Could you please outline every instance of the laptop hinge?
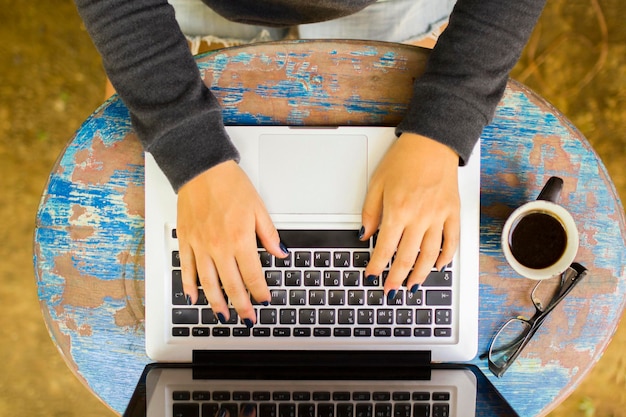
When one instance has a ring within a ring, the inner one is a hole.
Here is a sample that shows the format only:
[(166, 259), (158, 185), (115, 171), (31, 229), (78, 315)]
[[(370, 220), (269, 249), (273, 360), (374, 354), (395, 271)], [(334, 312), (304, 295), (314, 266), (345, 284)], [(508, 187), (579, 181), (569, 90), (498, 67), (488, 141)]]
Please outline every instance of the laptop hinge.
[(425, 351), (297, 351), (289, 350), (281, 351), (247, 350), (243, 351), (233, 350), (193, 350), (193, 365), (208, 366), (242, 366), (269, 367), (273, 368), (298, 366), (347, 367), (392, 367), (423, 366), (431, 364), (431, 351)]

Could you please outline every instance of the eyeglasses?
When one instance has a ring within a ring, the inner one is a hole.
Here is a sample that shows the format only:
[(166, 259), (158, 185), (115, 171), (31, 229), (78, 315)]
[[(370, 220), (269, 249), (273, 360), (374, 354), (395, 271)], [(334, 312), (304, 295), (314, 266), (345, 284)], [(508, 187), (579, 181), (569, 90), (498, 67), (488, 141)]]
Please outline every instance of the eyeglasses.
[(522, 317), (511, 318), (501, 327), (492, 340), (488, 352), (481, 355), (480, 359), (488, 358), (489, 368), (497, 377), (501, 377), (514, 362), (529, 342), (551, 312), (587, 274), (587, 268), (577, 263), (573, 263), (566, 271), (559, 275), (549, 279), (538, 281), (531, 293), (531, 300), (536, 310), (535, 314), (529, 320)]

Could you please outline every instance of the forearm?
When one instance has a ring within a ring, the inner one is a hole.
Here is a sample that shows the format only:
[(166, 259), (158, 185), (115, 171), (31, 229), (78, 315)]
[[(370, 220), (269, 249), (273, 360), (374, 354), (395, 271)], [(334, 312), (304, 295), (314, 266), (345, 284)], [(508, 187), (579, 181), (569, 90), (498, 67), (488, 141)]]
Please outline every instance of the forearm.
[(429, 59), (425, 73), (415, 82), (413, 95), (407, 114), (398, 127), (398, 133), (409, 132), (432, 138), (451, 147), (459, 155), (461, 164), (466, 162), (484, 127), (492, 120), (496, 107), (502, 96), (511, 70), (518, 60), (544, 6), (546, 0), (525, 0), (513, 1), (491, 0), (458, 0), (447, 28), (441, 36)]
[(176, 189), (201, 172), (223, 161), (238, 158), (238, 154), (224, 130), (221, 111), (218, 102), (203, 83), (194, 59), (174, 17), (174, 11), (165, 0), (74, 0), (88, 31), (101, 55), (106, 72), (119, 95), (130, 111), (134, 128), (145, 149), (151, 152), (172, 184)]

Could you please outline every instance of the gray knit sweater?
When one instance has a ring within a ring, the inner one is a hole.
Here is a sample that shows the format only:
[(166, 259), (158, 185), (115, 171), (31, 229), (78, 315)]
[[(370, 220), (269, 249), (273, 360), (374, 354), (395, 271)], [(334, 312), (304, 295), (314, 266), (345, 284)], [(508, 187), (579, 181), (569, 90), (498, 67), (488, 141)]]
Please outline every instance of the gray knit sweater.
[[(129, 109), (133, 125), (145, 149), (151, 152), (176, 190), (198, 174), (219, 163), (238, 158), (238, 153), (225, 132), (218, 102), (202, 81), (194, 59), (176, 22), (172, 7), (164, 0), (74, 0), (88, 31), (101, 55), (106, 72), (121, 98)], [(417, 133), (434, 139), (449, 146), (459, 154), (461, 164), (466, 162), (485, 125), (491, 121), (497, 104), (502, 96), (511, 68), (515, 65), (546, 0), (458, 0), (447, 27), (430, 56), (424, 75), (415, 81), (413, 97), (406, 115), (397, 128), (397, 133), (408, 132)], [(331, 19), (353, 13), (370, 4), (374, 0), (202, 0), (218, 13), (232, 20), (269, 26), (285, 26)]]

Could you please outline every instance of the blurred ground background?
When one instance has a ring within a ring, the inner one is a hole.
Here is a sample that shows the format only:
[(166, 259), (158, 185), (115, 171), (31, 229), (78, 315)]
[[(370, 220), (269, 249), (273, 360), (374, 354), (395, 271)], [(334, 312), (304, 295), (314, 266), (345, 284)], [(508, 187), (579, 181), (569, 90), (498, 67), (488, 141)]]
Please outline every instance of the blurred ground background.
[[(3, 220), (0, 226), (0, 280), (0, 356), (3, 369), (0, 375), (0, 416), (13, 415), (63, 417), (114, 416), (112, 412), (89, 392), (69, 370), (51, 341), (40, 314), (33, 272), (31, 243), (35, 216), (41, 193), (56, 158), (81, 123), (102, 101), (105, 78), (97, 55), (76, 13), (71, 0), (0, 1), (0, 216)], [(624, 21), (622, 0), (551, 0), (513, 76), (528, 85), (557, 106), (588, 138), (604, 161), (622, 199), (626, 198), (626, 27)], [(611, 344), (598, 364), (579, 387), (551, 416), (626, 416), (626, 323), (622, 323)]]

